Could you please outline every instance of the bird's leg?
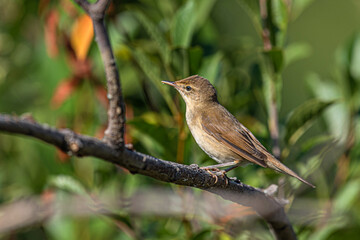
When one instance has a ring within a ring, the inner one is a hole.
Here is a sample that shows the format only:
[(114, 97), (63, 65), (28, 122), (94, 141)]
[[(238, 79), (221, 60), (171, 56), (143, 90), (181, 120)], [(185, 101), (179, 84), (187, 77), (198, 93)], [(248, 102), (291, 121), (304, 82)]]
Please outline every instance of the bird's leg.
[[(228, 184), (228, 180), (226, 175), (226, 171), (227, 172), (239, 166), (240, 165), (238, 165), (240, 161), (239, 160), (235, 160), (237, 161), (222, 163), (220, 164), (203, 167), (199, 168), (205, 170), (212, 175), (212, 176), (216, 178), (215, 182), (216, 184), (218, 180), (218, 176), (211, 171), (217, 172), (219, 172), (221, 173), (224, 178), (225, 176), (226, 181), (226, 185)], [(224, 170), (217, 169), (220, 167), (230, 167)]]
[(232, 166), (224, 170), (225, 172), (226, 173), (232, 170), (233, 169), (237, 168), (238, 167), (239, 167), (238, 163), (237, 165)]
[(225, 168), (225, 173), (237, 167), (238, 167), (238, 165), (240, 161), (238, 160), (231, 162), (227, 162), (219, 164), (209, 166), (201, 167), (201, 169), (207, 170), (220, 171), (218, 172), (222, 171), (217, 168), (226, 167), (231, 167), (226, 169)]

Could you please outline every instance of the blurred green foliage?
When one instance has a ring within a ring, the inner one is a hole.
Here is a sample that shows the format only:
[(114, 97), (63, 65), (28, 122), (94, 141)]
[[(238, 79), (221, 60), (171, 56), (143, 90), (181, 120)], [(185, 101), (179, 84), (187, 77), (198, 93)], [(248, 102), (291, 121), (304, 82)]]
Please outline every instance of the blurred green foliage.
[[(234, 170), (230, 174), (250, 185), (264, 188), (274, 182), (280, 185), (278, 197), (289, 199), (287, 207), (289, 216), (300, 239), (357, 239), (360, 227), (360, 206), (358, 201), (360, 193), (360, 140), (359, 114), (360, 102), (360, 35), (356, 31), (360, 5), (354, 1), (296, 0), (292, 1), (278, 0), (259, 1), (247, 0), (176, 0), (170, 1), (129, 0), (114, 2), (110, 7), (107, 19), (108, 30), (119, 68), (127, 109), (127, 126), (126, 141), (133, 144), (135, 149), (162, 159), (188, 164), (208, 165), (213, 163), (195, 143), (184, 122), (184, 103), (174, 90), (161, 84), (161, 80), (174, 81), (197, 73), (207, 78), (216, 86), (220, 102), (257, 136), (269, 150), (272, 146), (269, 130), (269, 113), (272, 102), (276, 104), (279, 116), (281, 159), (290, 167), (317, 186), (316, 190), (310, 189), (299, 182), (266, 169), (250, 166)], [(37, 121), (61, 128), (67, 127), (84, 134), (101, 137), (106, 125), (106, 93), (103, 67), (96, 44), (92, 42), (86, 60), (76, 59), (70, 38), (77, 35), (72, 30), (76, 21), (84, 12), (71, 1), (66, 0), (50, 1), (0, 0), (0, 112), (15, 114), (31, 113)], [(127, 198), (144, 189), (156, 191), (160, 188), (180, 197), (182, 204), (186, 206), (185, 189), (129, 173), (112, 165), (93, 158), (69, 158), (52, 147), (31, 138), (0, 134), (0, 205), (4, 206), (35, 196), (63, 203), (75, 196), (81, 196), (97, 203), (97, 198), (115, 199), (128, 206)], [(233, 204), (223, 209), (221, 217), (207, 212), (204, 217), (182, 212), (175, 214), (165, 212), (161, 214), (135, 213), (101, 202), (93, 208), (106, 210), (104, 215), (78, 214), (64, 214), (44, 220), (34, 220), (35, 224), (22, 225), (9, 231), (0, 232), (3, 239), (257, 239), (272, 239), (271, 234), (263, 222), (254, 220), (254, 214), (241, 212), (232, 216)], [(334, 12), (344, 15), (336, 17), (336, 22), (322, 20)], [(190, 189), (195, 199), (203, 194), (200, 190)], [(144, 205), (152, 200), (143, 198)]]

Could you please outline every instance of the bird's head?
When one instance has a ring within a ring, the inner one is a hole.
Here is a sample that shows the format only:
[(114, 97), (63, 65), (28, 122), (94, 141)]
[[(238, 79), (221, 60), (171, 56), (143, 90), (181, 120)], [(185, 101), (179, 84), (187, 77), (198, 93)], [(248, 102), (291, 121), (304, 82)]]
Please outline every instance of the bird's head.
[(195, 75), (184, 79), (173, 82), (166, 81), (162, 81), (162, 83), (172, 86), (180, 93), (184, 100), (186, 104), (196, 105), (204, 103), (213, 102), (217, 102), (217, 96), (215, 88), (212, 85), (207, 79), (197, 75)]

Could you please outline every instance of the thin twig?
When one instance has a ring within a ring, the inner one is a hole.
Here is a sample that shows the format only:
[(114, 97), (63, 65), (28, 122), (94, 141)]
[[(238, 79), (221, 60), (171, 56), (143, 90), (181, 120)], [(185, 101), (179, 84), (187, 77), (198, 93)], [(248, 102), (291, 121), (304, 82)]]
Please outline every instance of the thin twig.
[(268, 123), (270, 132), (270, 136), (272, 141), (272, 152), (274, 156), (279, 160), (281, 156), (281, 152), (279, 138), (279, 133), (278, 116), (278, 112), (276, 96), (276, 92), (274, 80), (272, 80), (271, 87), (271, 97), (269, 109), (269, 118)]
[(106, 75), (109, 104), (108, 115), (108, 126), (105, 132), (104, 140), (111, 145), (121, 149), (124, 145), (125, 106), (122, 93), (119, 74), (106, 28), (104, 21), (106, 9), (110, 3), (110, 0), (99, 0), (95, 3), (91, 4), (85, 0), (75, 0), (87, 13), (91, 18), (93, 23), (96, 41), (104, 64)]
[[(268, 122), (269, 129), (272, 142), (272, 152), (274, 156), (279, 160), (281, 156), (279, 137), (278, 114), (277, 99), (276, 93), (277, 95), (276, 84), (277, 78), (276, 74), (271, 74), (270, 91), (270, 99), (268, 110), (269, 117)], [(259, 0), (260, 8), (260, 13), (262, 21), (262, 36), (264, 51), (267, 52), (272, 50), (274, 43), (271, 41), (273, 40), (270, 29), (271, 25), (271, 21), (268, 7), (267, 6), (267, 0)]]
[(260, 9), (260, 13), (262, 21), (262, 36), (264, 48), (265, 51), (268, 51), (272, 49), (272, 45), (270, 37), (271, 32), (270, 31), (269, 26), (268, 28), (269, 23), (268, 16), (269, 18), (267, 7), (267, 0), (259, 0)]

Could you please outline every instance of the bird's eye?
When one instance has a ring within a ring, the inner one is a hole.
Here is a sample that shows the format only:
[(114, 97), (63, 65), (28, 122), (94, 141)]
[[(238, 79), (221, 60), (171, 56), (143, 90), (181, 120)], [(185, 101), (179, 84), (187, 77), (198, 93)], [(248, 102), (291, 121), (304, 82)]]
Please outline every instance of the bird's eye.
[(186, 86), (185, 88), (188, 92), (189, 91), (192, 89), (190, 86)]

